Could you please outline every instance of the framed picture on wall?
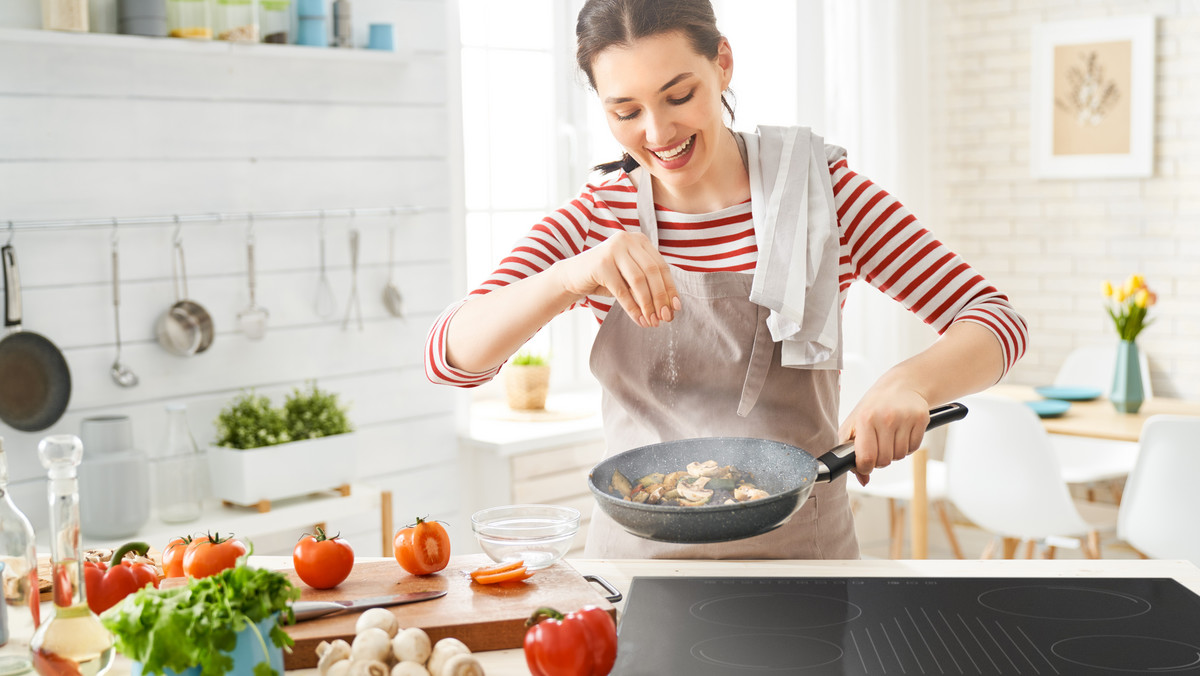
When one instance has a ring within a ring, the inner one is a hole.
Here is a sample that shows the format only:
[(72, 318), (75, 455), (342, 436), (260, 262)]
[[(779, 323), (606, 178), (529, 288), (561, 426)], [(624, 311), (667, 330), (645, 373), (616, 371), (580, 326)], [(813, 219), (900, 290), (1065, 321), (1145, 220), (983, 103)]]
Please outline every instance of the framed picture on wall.
[(1144, 177), (1153, 175), (1154, 156), (1155, 17), (1138, 15), (1040, 24), (1034, 27), (1032, 41), (1031, 114), (1031, 173), (1036, 178)]

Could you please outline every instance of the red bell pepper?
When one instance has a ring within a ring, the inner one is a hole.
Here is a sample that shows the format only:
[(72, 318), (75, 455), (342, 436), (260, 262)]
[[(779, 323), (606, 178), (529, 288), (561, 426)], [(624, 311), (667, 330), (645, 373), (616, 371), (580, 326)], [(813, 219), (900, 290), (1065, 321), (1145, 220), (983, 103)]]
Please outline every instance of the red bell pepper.
[(617, 637), (615, 624), (608, 613), (596, 606), (586, 606), (579, 610), (565, 615), (551, 608), (538, 608), (526, 623), (527, 629), (524, 639), (524, 652), (527, 664), (533, 676), (606, 676), (614, 665), (617, 652)]
[(146, 556), (150, 545), (143, 542), (132, 542), (124, 545), (114, 552), (109, 564), (90, 562), (85, 563), (84, 572), (87, 602), (90, 609), (98, 614), (115, 605), (126, 596), (148, 585), (158, 587), (158, 575), (153, 563), (123, 560), (128, 552), (134, 552), (141, 556)]

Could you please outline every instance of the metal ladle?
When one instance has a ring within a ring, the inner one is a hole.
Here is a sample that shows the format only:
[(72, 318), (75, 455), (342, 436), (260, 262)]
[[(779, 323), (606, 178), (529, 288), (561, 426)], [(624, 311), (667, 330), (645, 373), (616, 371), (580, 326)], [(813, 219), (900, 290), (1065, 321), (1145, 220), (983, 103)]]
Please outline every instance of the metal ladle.
[(112, 262), (112, 283), (116, 344), (116, 356), (110, 368), (110, 374), (116, 384), (126, 388), (136, 386), (139, 382), (138, 376), (126, 365), (121, 362), (121, 348), (120, 315), (119, 309), (120, 301), (119, 291), (118, 224), (117, 219), (113, 217), (113, 229), (111, 258)]
[[(403, 318), (403, 295), (394, 280), (394, 249), (395, 221), (389, 228), (389, 273), (388, 282), (383, 291), (383, 303), (390, 314), (399, 318)], [(392, 215), (397, 214), (393, 208)]]
[(318, 286), (314, 306), (316, 314), (323, 319), (329, 319), (337, 313), (336, 302), (332, 287), (326, 272), (325, 221), (325, 215), (323, 209), (320, 213), (319, 227), (319, 245), (320, 267)]

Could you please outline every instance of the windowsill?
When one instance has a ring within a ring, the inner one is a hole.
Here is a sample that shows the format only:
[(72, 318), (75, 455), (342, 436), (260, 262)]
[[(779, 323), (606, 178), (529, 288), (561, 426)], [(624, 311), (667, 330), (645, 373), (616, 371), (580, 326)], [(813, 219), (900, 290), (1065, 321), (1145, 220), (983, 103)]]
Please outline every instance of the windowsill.
[(486, 399), (473, 402), (469, 409), (468, 428), (462, 440), (479, 450), (488, 450), (502, 457), (603, 439), (603, 431), (600, 409), (600, 389), (589, 389), (580, 391), (552, 393), (548, 396), (545, 411), (514, 412), (503, 399)]

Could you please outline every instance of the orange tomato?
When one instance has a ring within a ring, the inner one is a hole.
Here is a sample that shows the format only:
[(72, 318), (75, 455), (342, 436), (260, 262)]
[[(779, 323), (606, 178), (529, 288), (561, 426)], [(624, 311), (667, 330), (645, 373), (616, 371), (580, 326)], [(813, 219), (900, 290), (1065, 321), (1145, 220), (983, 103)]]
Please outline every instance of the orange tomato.
[(401, 529), (394, 535), (394, 556), (402, 568), (413, 575), (427, 575), (440, 571), (447, 566), (450, 556), (450, 540), (445, 528), (439, 523), (418, 518), (415, 524)]
[(195, 578), (204, 578), (236, 566), (238, 558), (247, 553), (248, 549), (246, 544), (232, 535), (227, 538), (222, 538), (218, 535), (201, 536), (194, 539), (186, 548), (183, 561), (183, 571), (187, 576)]
[(188, 546), (192, 541), (191, 536), (181, 536), (170, 541), (164, 550), (162, 560), (164, 576), (168, 578), (177, 577), (184, 577), (183, 562), (185, 553)]
[(294, 569), (303, 582), (316, 589), (329, 589), (335, 587), (345, 580), (351, 572), (354, 564), (354, 553), (350, 544), (339, 536), (328, 537), (322, 529), (318, 527), (315, 534), (305, 534), (299, 541), (293, 551)]

